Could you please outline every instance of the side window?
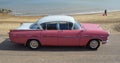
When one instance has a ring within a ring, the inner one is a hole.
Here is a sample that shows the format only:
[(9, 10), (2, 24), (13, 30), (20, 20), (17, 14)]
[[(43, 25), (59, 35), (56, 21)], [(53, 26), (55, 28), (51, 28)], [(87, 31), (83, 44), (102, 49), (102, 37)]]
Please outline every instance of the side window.
[(57, 23), (51, 22), (47, 22), (49, 23), (42, 23), (41, 26), (43, 29), (44, 30), (57, 30)]
[(60, 29), (61, 30), (71, 30), (73, 25), (72, 23), (68, 22), (61, 22), (59, 23)]
[(47, 30), (57, 30), (57, 23), (48, 23), (47, 26)]

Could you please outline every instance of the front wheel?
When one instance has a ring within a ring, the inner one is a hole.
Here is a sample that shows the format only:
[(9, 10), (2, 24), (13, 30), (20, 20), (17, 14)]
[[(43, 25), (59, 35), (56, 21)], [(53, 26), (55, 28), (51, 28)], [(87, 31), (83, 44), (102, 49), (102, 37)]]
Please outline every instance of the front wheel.
[(26, 45), (27, 45), (27, 47), (34, 50), (39, 48), (40, 46), (40, 45), (39, 41), (35, 40), (29, 40)]
[(93, 40), (89, 41), (89, 43), (87, 44), (87, 48), (91, 49), (92, 50), (97, 50), (99, 47), (100, 46), (100, 42), (97, 40)]

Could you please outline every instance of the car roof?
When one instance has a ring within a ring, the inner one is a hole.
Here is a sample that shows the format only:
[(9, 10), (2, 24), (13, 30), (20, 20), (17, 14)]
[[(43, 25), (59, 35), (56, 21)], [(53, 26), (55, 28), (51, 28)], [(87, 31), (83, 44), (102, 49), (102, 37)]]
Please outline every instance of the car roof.
[(54, 22), (59, 22), (63, 21), (70, 22), (74, 23), (75, 21), (73, 17), (64, 15), (50, 15), (52, 16), (47, 16), (42, 18), (37, 21), (37, 24), (41, 24), (42, 23), (56, 21)]

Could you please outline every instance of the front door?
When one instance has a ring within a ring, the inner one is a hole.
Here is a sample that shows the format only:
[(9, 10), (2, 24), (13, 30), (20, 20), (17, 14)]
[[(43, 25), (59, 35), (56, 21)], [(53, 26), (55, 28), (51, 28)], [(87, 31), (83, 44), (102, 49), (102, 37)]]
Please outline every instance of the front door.
[(59, 32), (58, 30), (59, 34), (58, 32), (59, 40), (59, 45), (62, 46), (80, 46), (80, 30), (74, 30), (72, 29), (73, 25), (72, 23), (68, 22), (63, 22), (59, 23)]
[(58, 31), (56, 30), (46, 30), (42, 31), (42, 37), (41, 35), (42, 38), (41, 39), (42, 45), (51, 46), (57, 46), (58, 44)]
[(59, 33), (59, 45), (62, 46), (80, 46), (80, 30), (60, 30)]
[(57, 23), (55, 22), (47, 22), (49, 23), (45, 23), (41, 24), (41, 25), (43, 29), (43, 30), (41, 34), (41, 39), (40, 39), (42, 43), (42, 45), (49, 46), (57, 46), (58, 44), (58, 29), (57, 31), (58, 27), (57, 29)]

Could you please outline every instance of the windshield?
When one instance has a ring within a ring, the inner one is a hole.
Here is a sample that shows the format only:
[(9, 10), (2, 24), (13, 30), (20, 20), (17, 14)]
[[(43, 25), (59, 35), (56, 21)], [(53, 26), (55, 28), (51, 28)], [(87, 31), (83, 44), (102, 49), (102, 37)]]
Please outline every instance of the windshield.
[(74, 28), (75, 30), (79, 30), (81, 28), (79, 22), (76, 21), (74, 24)]

